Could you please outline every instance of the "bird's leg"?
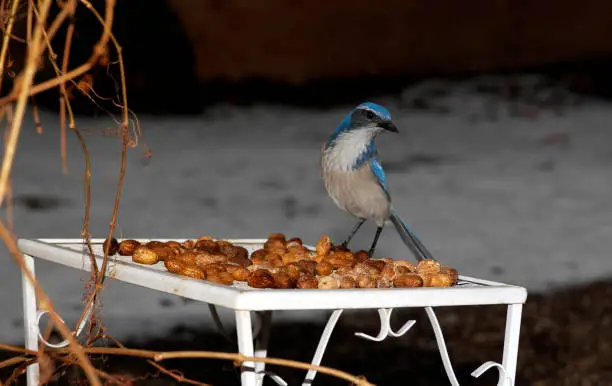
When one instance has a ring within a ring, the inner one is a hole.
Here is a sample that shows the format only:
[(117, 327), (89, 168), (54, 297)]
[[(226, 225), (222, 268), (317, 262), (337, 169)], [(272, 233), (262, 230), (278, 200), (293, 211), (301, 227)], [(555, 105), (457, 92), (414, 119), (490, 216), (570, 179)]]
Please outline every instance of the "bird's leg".
[(373, 242), (370, 249), (368, 253), (369, 256), (372, 257), (376, 246), (380, 235), (383, 229), (383, 227), (377, 227)]
[(347, 238), (342, 244), (342, 245), (345, 249), (348, 245), (350, 241), (362, 225), (365, 223), (366, 219), (360, 219), (354, 227), (351, 232)]

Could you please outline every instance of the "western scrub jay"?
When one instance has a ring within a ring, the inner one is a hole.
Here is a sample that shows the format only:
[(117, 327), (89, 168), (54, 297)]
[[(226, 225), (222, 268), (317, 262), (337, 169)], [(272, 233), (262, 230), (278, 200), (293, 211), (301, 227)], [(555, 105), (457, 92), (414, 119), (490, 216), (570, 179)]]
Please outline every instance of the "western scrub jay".
[(383, 228), (389, 219), (392, 222), (404, 243), (408, 246), (418, 261), (433, 258), (431, 254), (407, 225), (394, 211), (384, 170), (377, 158), (377, 151), (374, 141), (377, 135), (385, 131), (399, 133), (391, 118), (391, 113), (385, 108), (370, 101), (359, 105), (342, 120), (322, 148), (321, 168), (325, 187), (329, 195), (338, 208), (357, 218), (358, 222), (342, 245), (346, 247), (361, 226), (368, 220), (374, 221), (377, 228), (369, 253), (371, 257)]

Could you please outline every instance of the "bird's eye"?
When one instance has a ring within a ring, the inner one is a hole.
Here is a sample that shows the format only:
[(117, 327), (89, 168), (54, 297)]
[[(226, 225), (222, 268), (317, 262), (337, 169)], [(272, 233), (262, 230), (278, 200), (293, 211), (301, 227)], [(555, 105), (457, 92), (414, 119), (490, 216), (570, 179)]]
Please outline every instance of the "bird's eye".
[(374, 114), (373, 112), (369, 110), (365, 110), (365, 114), (368, 119), (372, 119), (374, 118)]

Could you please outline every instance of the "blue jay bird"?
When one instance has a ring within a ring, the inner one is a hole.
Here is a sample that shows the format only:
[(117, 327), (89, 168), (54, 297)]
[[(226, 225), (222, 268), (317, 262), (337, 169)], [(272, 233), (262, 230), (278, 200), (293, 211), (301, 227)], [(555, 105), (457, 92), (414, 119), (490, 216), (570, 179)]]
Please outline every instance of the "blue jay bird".
[(391, 113), (385, 108), (370, 101), (359, 105), (343, 119), (323, 147), (321, 162), (322, 174), (326, 190), (337, 207), (359, 220), (343, 244), (345, 248), (361, 226), (368, 220), (373, 221), (377, 228), (369, 253), (372, 257), (384, 225), (390, 220), (394, 225), (402, 240), (410, 249), (418, 261), (433, 258), (431, 254), (406, 224), (394, 211), (384, 170), (377, 158), (377, 152), (374, 141), (377, 135), (385, 131), (399, 133), (391, 118)]

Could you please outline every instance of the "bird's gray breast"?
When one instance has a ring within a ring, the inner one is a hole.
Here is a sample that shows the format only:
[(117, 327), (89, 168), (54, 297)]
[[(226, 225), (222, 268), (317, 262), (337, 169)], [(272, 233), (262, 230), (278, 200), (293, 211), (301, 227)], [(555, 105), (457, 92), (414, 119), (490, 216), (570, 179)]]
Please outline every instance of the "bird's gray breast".
[(390, 204), (384, 191), (380, 186), (370, 167), (369, 163), (367, 163), (359, 169), (347, 171), (339, 171), (326, 168), (323, 164), (323, 178), (326, 190), (331, 198), (338, 207), (348, 213), (356, 217), (374, 221), (379, 226), (383, 226), (390, 214)]

